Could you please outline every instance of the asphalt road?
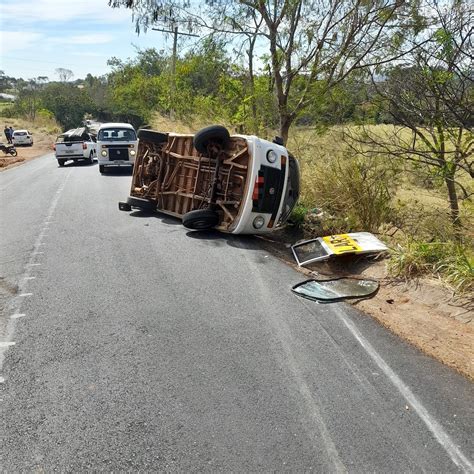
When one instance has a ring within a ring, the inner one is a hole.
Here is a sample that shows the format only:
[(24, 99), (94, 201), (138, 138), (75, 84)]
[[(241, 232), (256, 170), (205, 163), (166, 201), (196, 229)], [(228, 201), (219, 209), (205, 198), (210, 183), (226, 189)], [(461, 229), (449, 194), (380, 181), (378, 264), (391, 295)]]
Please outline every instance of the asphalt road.
[(290, 287), (305, 277), (260, 249), (256, 238), (187, 231), (178, 221), (161, 215), (119, 212), (117, 202), (127, 196), (131, 176), (123, 172), (100, 176), (97, 165), (59, 167), (51, 154), (0, 174), (1, 217), (0, 285), (3, 309), (0, 322), (2, 434), (0, 468), (2, 472), (111, 470), (232, 471), (426, 471), (447, 472), (473, 471), (473, 390), (467, 380), (390, 334), (368, 317), (343, 304), (318, 305), (291, 294)]

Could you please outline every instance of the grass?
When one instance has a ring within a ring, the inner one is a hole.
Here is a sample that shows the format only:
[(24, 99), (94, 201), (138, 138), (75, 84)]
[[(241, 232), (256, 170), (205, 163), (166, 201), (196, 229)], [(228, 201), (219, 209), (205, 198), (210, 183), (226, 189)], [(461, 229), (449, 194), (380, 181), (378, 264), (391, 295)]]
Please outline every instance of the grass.
[(40, 132), (38, 133), (49, 135), (56, 135), (60, 133), (61, 129), (55, 120), (45, 117), (38, 116), (34, 122), (29, 120), (21, 118), (15, 118), (3, 117), (0, 112), (0, 122), (1, 130), (2, 134), (4, 125), (12, 126), (16, 130), (22, 129), (26, 129), (30, 131), (34, 134)]
[(389, 270), (392, 275), (408, 279), (425, 275), (434, 275), (439, 277), (448, 284), (456, 291), (460, 293), (468, 293), (474, 291), (474, 260), (473, 256), (466, 247), (453, 242), (427, 242), (412, 240), (408, 240), (403, 245), (397, 245), (391, 252), (391, 257), (388, 263)]

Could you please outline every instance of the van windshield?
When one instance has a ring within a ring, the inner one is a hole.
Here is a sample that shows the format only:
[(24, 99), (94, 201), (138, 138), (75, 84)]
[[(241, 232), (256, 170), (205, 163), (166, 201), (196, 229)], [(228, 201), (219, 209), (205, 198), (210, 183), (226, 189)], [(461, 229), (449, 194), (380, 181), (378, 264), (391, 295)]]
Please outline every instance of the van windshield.
[(98, 140), (103, 141), (135, 141), (137, 140), (136, 136), (135, 131), (131, 129), (119, 128), (109, 128), (100, 130), (98, 136)]

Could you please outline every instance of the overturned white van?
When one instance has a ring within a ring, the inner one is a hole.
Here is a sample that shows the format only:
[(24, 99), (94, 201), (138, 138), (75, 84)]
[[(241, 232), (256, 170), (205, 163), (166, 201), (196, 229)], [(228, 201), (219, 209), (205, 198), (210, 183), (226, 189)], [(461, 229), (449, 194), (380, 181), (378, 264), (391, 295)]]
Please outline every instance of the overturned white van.
[(299, 193), (299, 164), (278, 139), (272, 142), (254, 136), (232, 135), (222, 126), (210, 126), (199, 131), (195, 135), (158, 132), (144, 129), (138, 132), (139, 142), (138, 153), (133, 174), (130, 195), (126, 202), (119, 203), (120, 210), (130, 210), (134, 207), (149, 210), (155, 210), (181, 218), (185, 227), (196, 230), (212, 228), (235, 234), (261, 234), (271, 232), (285, 223), (298, 199)]

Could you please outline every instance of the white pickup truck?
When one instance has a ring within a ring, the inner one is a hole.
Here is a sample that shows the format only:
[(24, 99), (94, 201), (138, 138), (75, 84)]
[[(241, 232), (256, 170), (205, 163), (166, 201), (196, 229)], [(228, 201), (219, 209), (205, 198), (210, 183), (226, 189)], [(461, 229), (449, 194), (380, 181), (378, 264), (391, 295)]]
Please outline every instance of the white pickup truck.
[(92, 164), (97, 155), (96, 139), (94, 135), (88, 132), (86, 128), (76, 128), (68, 131), (58, 136), (54, 146), (55, 156), (58, 162), (59, 166), (64, 166), (66, 161), (71, 160), (75, 161), (84, 160), (90, 164)]

